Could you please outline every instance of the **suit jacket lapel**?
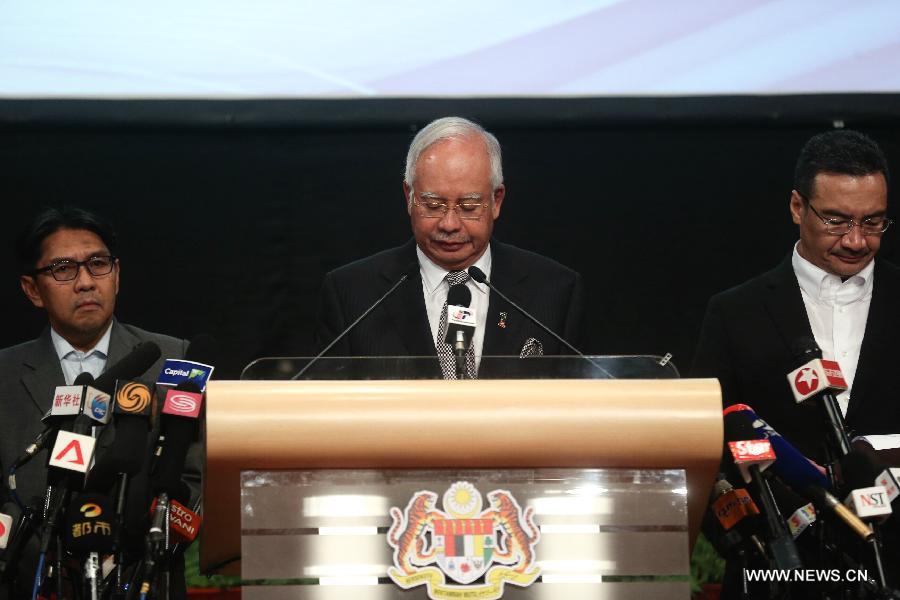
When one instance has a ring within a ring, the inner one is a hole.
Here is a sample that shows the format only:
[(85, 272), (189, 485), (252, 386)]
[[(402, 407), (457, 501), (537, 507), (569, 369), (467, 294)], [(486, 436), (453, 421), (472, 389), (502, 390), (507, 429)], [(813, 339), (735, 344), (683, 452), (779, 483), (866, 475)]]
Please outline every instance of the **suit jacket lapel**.
[[(436, 356), (436, 350), (431, 336), (422, 288), (421, 272), (417, 271), (387, 300), (385, 309), (394, 323), (394, 328), (409, 356)], [(392, 286), (403, 274), (403, 270), (409, 265), (417, 260), (415, 240), (412, 240), (401, 248), (396, 261), (383, 269), (382, 275)]]
[(33, 405), (42, 417), (50, 409), (56, 385), (65, 385), (65, 379), (50, 336), (50, 330), (48, 326), (32, 347), (33, 349), (30, 355), (23, 357), (23, 364), (32, 371), (26, 373), (21, 379), (30, 396)]
[[(866, 323), (865, 331), (847, 413), (848, 421), (855, 414), (864, 410), (863, 405), (870, 399), (867, 395), (869, 384), (890, 371), (889, 358), (892, 354), (888, 351), (900, 330), (896, 303), (900, 295), (900, 282), (876, 262), (873, 292)], [(876, 402), (884, 399), (870, 398)]]
[[(489, 298), (489, 305), (482, 354), (488, 356), (518, 356), (521, 350), (521, 345), (524, 341), (520, 332), (528, 319), (497, 294), (492, 292)], [(491, 242), (492, 261), (490, 282), (518, 304), (525, 295), (520, 292), (527, 279), (527, 271), (510, 259), (505, 245), (495, 241)], [(504, 327), (500, 327), (501, 313), (505, 313)]]
[(803, 337), (814, 338), (800, 290), (791, 262), (791, 254), (778, 267), (769, 273), (769, 279), (767, 283), (769, 294), (764, 298), (764, 303), (785, 345), (786, 352), (792, 355), (791, 348), (796, 339)]

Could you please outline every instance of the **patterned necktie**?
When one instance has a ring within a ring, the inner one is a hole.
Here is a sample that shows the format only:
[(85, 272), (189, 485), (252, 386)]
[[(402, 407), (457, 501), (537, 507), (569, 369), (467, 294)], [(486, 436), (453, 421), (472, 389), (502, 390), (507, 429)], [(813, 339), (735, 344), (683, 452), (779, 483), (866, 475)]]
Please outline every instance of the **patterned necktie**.
[[(439, 359), (442, 373), (444, 379), (456, 379), (456, 359), (451, 345), (445, 342), (448, 324), (448, 304), (445, 298), (442, 310), (439, 325), (437, 338), (435, 344)], [(474, 344), (471, 342), (465, 353), (466, 363), (466, 374), (468, 379), (476, 379), (477, 375), (474, 350)], [(468, 273), (464, 271), (453, 271), (448, 273), (445, 279), (450, 286), (457, 285), (464, 285), (469, 279)]]

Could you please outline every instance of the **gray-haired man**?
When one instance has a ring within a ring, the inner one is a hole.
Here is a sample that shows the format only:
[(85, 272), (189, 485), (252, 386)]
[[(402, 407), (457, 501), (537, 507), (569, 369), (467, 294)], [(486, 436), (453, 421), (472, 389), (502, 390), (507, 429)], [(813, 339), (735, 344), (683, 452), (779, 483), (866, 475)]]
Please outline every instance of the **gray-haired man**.
[(447, 117), (431, 122), (416, 135), (408, 151), (403, 189), (414, 238), (402, 246), (387, 250), (337, 269), (326, 276), (320, 301), (316, 335), (317, 346), (324, 347), (416, 264), (407, 281), (330, 352), (337, 356), (436, 356), (443, 323), (442, 314), (450, 284), (462, 279), (471, 292), (471, 305), (478, 319), (472, 344), (477, 362), (481, 355), (517, 355), (537, 346), (547, 355), (567, 353), (566, 349), (484, 285), (466, 278), (464, 271), (475, 265), (500, 290), (578, 348), (584, 346), (584, 303), (581, 279), (577, 273), (548, 258), (492, 240), (494, 221), (499, 217), (505, 196), (500, 145), (494, 136), (475, 123), (459, 117)]

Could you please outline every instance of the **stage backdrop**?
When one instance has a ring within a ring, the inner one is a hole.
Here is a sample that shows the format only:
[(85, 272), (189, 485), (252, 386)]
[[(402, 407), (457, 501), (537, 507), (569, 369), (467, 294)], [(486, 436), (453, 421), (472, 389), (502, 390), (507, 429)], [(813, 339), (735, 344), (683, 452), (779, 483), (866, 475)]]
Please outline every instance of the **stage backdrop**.
[[(503, 148), (507, 198), (494, 234), (499, 239), (549, 256), (583, 273), (587, 286), (592, 344), (584, 350), (599, 353), (672, 353), (682, 372), (688, 369), (707, 300), (712, 295), (774, 266), (787, 255), (798, 235), (787, 211), (794, 163), (799, 148), (811, 134), (836, 126), (857, 127), (880, 141), (895, 169), (900, 169), (900, 120), (896, 95), (868, 96), (565, 99), (561, 100), (127, 101), (0, 101), (0, 197), (4, 198), (0, 282), (4, 318), (0, 345), (6, 346), (38, 336), (46, 320), (21, 294), (12, 255), (14, 236), (41, 205), (75, 204), (105, 214), (117, 225), (121, 238), (121, 289), (117, 314), (122, 321), (185, 338), (204, 331), (221, 340), (221, 375), (235, 378), (246, 362), (261, 356), (310, 354), (317, 294), (326, 271), (409, 239), (410, 233), (401, 187), (406, 149), (415, 131), (434, 117), (457, 113), (481, 122), (498, 136)], [(897, 261), (896, 227), (885, 235), (882, 254)]]

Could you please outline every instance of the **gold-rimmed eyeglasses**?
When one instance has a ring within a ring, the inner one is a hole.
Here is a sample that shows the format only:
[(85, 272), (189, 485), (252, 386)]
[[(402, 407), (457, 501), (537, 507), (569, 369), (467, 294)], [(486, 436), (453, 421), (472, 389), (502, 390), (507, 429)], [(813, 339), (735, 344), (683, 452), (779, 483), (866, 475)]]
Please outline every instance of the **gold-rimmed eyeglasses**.
[(480, 219), (489, 203), (474, 198), (470, 199), (463, 199), (456, 203), (451, 205), (445, 200), (437, 198), (427, 197), (421, 198), (413, 194), (413, 203), (418, 206), (422, 215), (426, 218), (443, 218), (449, 210), (455, 210), (459, 219), (470, 220), (476, 220)]
[(825, 226), (828, 233), (833, 235), (842, 236), (848, 234), (854, 226), (859, 227), (863, 235), (882, 235), (894, 220), (883, 216), (868, 217), (859, 221), (858, 220), (835, 217), (825, 217), (819, 213), (805, 197), (801, 196), (806, 202), (806, 204)]

